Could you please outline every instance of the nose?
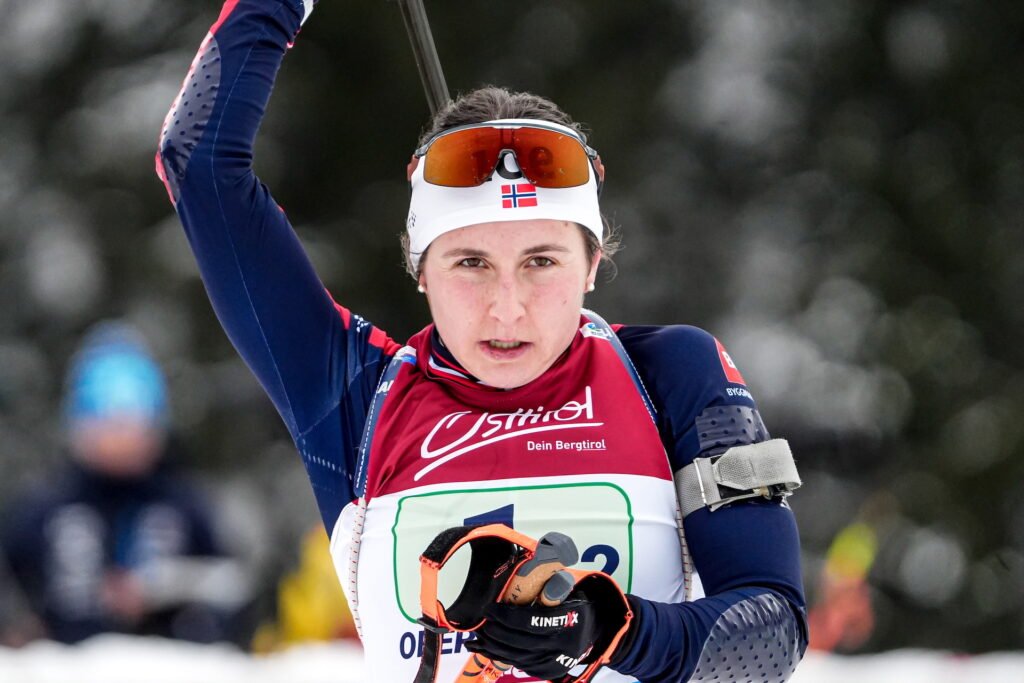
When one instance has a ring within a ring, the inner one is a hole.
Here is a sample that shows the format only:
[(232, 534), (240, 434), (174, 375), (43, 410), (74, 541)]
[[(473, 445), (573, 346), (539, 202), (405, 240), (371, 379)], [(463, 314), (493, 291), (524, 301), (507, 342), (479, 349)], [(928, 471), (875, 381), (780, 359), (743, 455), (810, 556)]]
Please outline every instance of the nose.
[(526, 310), (524, 302), (527, 293), (525, 285), (518, 280), (514, 275), (508, 274), (496, 278), (492, 290), (489, 311), (490, 316), (503, 325), (510, 326), (514, 324), (524, 317)]

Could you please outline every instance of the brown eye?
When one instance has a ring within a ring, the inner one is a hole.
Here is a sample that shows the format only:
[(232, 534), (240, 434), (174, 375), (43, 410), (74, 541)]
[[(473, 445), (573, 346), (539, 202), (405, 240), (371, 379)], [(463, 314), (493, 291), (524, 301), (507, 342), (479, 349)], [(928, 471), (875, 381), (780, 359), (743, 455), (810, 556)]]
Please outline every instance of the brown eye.
[(531, 266), (538, 267), (545, 267), (549, 266), (554, 265), (554, 261), (546, 256), (534, 256), (529, 262)]
[(478, 257), (468, 257), (459, 261), (457, 264), (459, 266), (471, 268), (477, 268), (483, 266), (483, 261)]

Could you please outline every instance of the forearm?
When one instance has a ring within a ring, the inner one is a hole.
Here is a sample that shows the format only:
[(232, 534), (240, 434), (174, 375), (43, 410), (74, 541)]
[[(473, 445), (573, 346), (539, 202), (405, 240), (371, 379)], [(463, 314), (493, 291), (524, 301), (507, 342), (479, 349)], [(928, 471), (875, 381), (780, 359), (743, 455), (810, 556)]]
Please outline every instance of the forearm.
[(687, 521), (688, 538), (708, 596), (690, 603), (665, 604), (630, 596), (635, 615), (633, 626), (611, 667), (647, 683), (680, 683), (691, 680), (709, 680), (725, 671), (760, 681), (779, 683), (788, 679), (806, 649), (807, 637), (802, 587), (799, 572), (799, 543), (790, 510), (777, 506), (751, 504), (713, 512), (699, 511)]
[(331, 409), (344, 392), (348, 379), (342, 371), (332, 375), (329, 368), (347, 369), (348, 363), (332, 362), (335, 354), (346, 353), (346, 325), (321, 283), (285, 215), (252, 170), (253, 146), (281, 61), (304, 16), (307, 6), (300, 0), (229, 0), (201, 47), (167, 119), (160, 141), (157, 167), (176, 206), (214, 308), (231, 341), (264, 386), (294, 436), (301, 434)]
[(164, 123), (158, 151), (157, 172), (167, 185), (172, 200), (179, 209), (183, 199), (190, 200), (216, 182), (217, 189), (247, 199), (249, 194), (257, 189), (258, 182), (252, 171), (253, 144), (268, 103), (280, 65), (305, 16), (305, 6), (302, 0), (227, 0), (220, 15), (203, 41)]
[(629, 596), (637, 624), (635, 638), (613, 662), (611, 667), (646, 683), (679, 683), (692, 680), (708, 680), (724, 671), (740, 673), (754, 680), (775, 683), (786, 681), (793, 672), (806, 647), (806, 627), (802, 610), (795, 612), (792, 605), (776, 593), (760, 588), (744, 588), (684, 604), (665, 604)]
[(269, 395), (295, 441), (308, 472), (327, 528), (333, 524), (342, 505), (353, 497), (350, 475), (366, 412), (380, 373), (397, 346), (382, 332), (335, 303), (324, 288), (284, 212), (253, 173), (253, 145), (283, 58), (314, 0), (227, 0), (220, 16), (204, 40), (164, 124), (156, 164), (181, 219), (213, 307), (229, 338)]

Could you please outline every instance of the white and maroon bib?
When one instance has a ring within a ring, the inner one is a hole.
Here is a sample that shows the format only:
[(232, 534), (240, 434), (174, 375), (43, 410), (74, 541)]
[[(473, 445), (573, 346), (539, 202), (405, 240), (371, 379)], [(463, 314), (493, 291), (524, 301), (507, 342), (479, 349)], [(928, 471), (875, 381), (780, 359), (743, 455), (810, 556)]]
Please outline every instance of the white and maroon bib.
[[(367, 416), (372, 428), (364, 496), (344, 509), (331, 536), (334, 561), (361, 629), (367, 679), (400, 683), (414, 680), (422, 649), (419, 567), (419, 556), (434, 537), (445, 528), (467, 524), (502, 522), (536, 539), (551, 530), (566, 533), (576, 542), (581, 558), (577, 568), (605, 571), (626, 591), (656, 601), (680, 602), (685, 596), (675, 489), (667, 456), (643, 398), (608, 333), (581, 319), (584, 325), (563, 357), (540, 378), (523, 387), (503, 392), (445, 378), (429, 368), (431, 327), (413, 337), (392, 381), (386, 378), (379, 391), (388, 392), (377, 415)], [(469, 634), (453, 633), (445, 636), (438, 683), (454, 681), (466, 660)], [(450, 560), (440, 578), (439, 596), (451, 602), (465, 577), (468, 556)], [(594, 681), (633, 680), (604, 668)], [(535, 679), (515, 670), (501, 678), (502, 683)]]

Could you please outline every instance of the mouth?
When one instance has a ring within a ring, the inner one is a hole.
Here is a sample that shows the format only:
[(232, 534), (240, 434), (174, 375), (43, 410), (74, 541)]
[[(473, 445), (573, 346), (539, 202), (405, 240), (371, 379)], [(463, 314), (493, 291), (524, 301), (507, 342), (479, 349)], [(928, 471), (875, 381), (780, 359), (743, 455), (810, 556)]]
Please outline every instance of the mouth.
[(530, 342), (515, 340), (490, 339), (488, 340), (479, 342), (478, 347), (485, 356), (496, 361), (508, 361), (515, 360), (523, 356), (533, 346)]
[(521, 346), (525, 342), (517, 341), (488, 340), (487, 343), (490, 347), (490, 348), (502, 350), (508, 350), (515, 349)]

